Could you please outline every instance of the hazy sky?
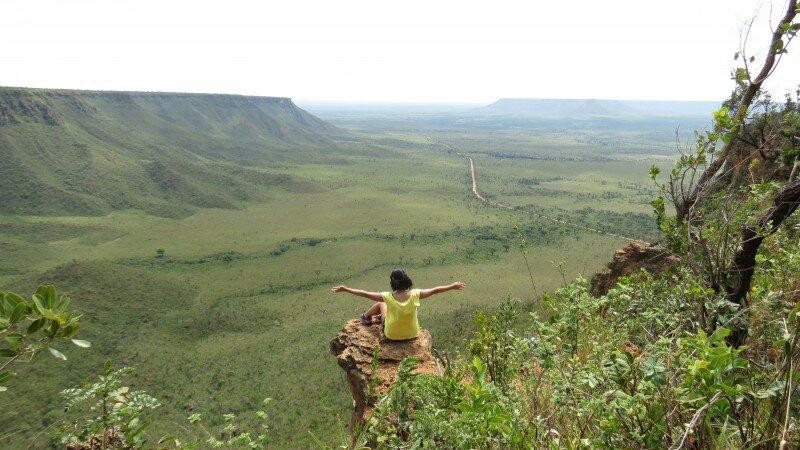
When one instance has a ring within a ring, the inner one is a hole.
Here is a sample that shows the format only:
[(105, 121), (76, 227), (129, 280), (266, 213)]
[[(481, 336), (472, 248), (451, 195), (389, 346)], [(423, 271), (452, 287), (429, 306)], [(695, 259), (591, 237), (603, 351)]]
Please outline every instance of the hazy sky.
[[(743, 22), (759, 8), (766, 20), (772, 3), (749, 0), (573, 0), (477, 1), (455, 0), (295, 0), (279, 1), (193, 0), (189, 1), (113, 0), (2, 0), (0, 8), (0, 85), (61, 88), (211, 92), (285, 96), (308, 100), (431, 102), (489, 102), (501, 97), (720, 100), (730, 92), (729, 75)], [(800, 45), (794, 45), (769, 88), (781, 94), (800, 83)], [(762, 49), (768, 40), (768, 24), (760, 23), (753, 32), (753, 48)], [(785, 2), (776, 0), (772, 17), (778, 17)]]

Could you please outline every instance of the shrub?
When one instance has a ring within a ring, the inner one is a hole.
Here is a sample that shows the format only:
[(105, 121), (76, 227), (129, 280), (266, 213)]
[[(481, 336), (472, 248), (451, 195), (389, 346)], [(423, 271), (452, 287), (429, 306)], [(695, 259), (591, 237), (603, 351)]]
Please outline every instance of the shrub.
[(79, 387), (67, 389), (62, 392), (65, 402), (65, 411), (70, 412), (77, 412), (81, 419), (63, 423), (59, 431), (53, 438), (54, 444), (62, 447), (71, 445), (77, 448), (142, 448), (147, 442), (144, 432), (149, 423), (141, 418), (145, 411), (154, 409), (160, 406), (159, 401), (142, 391), (135, 391), (122, 384), (124, 377), (133, 370), (128, 366), (115, 370), (110, 363), (106, 362), (103, 375), (99, 376), (95, 382)]

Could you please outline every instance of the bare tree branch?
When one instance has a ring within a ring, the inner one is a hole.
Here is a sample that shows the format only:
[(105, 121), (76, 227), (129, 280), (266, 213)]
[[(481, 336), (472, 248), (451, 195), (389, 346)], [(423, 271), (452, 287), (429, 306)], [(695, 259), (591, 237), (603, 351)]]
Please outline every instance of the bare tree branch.
[[(756, 264), (756, 256), (760, 246), (764, 239), (775, 232), (785, 220), (791, 216), (800, 205), (800, 181), (795, 181), (785, 185), (774, 197), (772, 208), (762, 215), (755, 224), (744, 226), (741, 232), (741, 246), (734, 256), (732, 265), (729, 274), (734, 281), (726, 286), (726, 298), (731, 302), (744, 307), (744, 301), (749, 291)], [(729, 339), (730, 343), (737, 346), (744, 343), (744, 330), (734, 330)]]
[(695, 412), (692, 418), (688, 424), (681, 440), (675, 445), (670, 448), (670, 450), (677, 450), (683, 448), (688, 437), (691, 432), (696, 425), (703, 412), (707, 409), (721, 397), (723, 391), (719, 391), (704, 405)]
[[(777, 49), (785, 33), (784, 26), (792, 23), (798, 12), (797, 0), (790, 0), (785, 15), (774, 30), (766, 58), (759, 73), (747, 86), (739, 103), (733, 122), (732, 135), (736, 136), (741, 128), (754, 98), (760, 90), (763, 83), (771, 74), (779, 61)], [(676, 214), (678, 221), (685, 221), (693, 206), (699, 204), (708, 193), (710, 182), (723, 165), (736, 139), (730, 139), (723, 147), (718, 156), (706, 169), (698, 180), (697, 184), (684, 201), (676, 205)]]

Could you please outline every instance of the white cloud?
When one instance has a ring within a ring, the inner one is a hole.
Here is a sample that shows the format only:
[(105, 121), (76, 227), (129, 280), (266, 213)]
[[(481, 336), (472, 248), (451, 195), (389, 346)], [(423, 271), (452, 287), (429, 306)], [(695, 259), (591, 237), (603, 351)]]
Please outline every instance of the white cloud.
[[(215, 92), (286, 96), (319, 100), (433, 102), (488, 102), (500, 97), (523, 97), (717, 100), (726, 97), (731, 87), (729, 77), (741, 27), (758, 5), (750, 0), (695, 0), (519, 1), (412, 0), (393, 2), (374, 0), (209, 1), (5, 0), (0, 7), (0, 85), (97, 89)], [(787, 55), (769, 88), (778, 93), (793, 89), (800, 80), (800, 44)], [(761, 6), (762, 23), (756, 25), (752, 40), (754, 49), (762, 49), (768, 39), (768, 3)], [(776, 0), (772, 16), (777, 18), (784, 3)]]

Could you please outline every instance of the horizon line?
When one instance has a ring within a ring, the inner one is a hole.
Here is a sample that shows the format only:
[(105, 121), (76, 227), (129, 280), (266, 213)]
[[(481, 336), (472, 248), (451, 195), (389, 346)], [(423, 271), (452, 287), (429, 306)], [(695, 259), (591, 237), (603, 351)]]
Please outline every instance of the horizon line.
[(325, 99), (301, 96), (281, 95), (271, 95), (251, 93), (223, 92), (211, 92), (159, 90), (125, 89), (95, 89), (60, 87), (44, 87), (0, 85), (0, 89), (21, 89), (51, 91), (69, 91), (91, 93), (116, 93), (149, 94), (205, 95), (210, 95), (252, 97), (282, 99), (289, 99), (293, 101), (310, 103), (329, 104), (370, 105), (435, 105), (458, 106), (488, 105), (503, 100), (542, 100), (565, 101), (585, 100), (641, 102), (720, 103), (725, 100), (703, 100), (675, 99), (640, 98), (635, 99), (627, 98), (592, 97), (512, 97), (506, 96), (496, 97), (492, 100), (484, 101), (468, 101), (426, 100), (411, 101), (399, 100)]

